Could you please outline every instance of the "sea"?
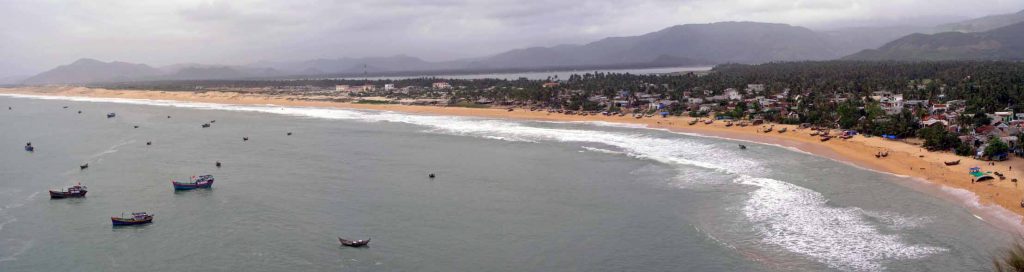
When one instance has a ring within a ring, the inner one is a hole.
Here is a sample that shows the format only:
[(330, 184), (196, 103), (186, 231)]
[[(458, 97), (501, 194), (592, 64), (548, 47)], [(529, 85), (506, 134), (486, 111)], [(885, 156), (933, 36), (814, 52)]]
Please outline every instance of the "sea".
[(515, 80), (523, 78), (531, 80), (542, 80), (550, 78), (555, 78), (564, 80), (575, 74), (580, 75), (588, 73), (611, 73), (640, 75), (663, 74), (694, 72), (704, 72), (709, 71), (714, 67), (708, 66), (688, 66), (684, 67), (668, 67), (646, 68), (624, 69), (602, 69), (580, 70), (563, 70), (496, 73), (454, 74), (430, 75), (387, 76), (352, 76), (329, 79), (355, 79), (378, 80), (397, 80), (430, 77), (448, 79), (461, 79), (465, 80), (480, 79), (494, 79)]
[[(549, 122), (407, 114), (398, 112), (261, 105), (235, 105), (130, 99), (1, 95), (0, 107), (0, 271), (667, 271), (990, 271), (992, 257), (1016, 237), (996, 222), (1020, 220), (1014, 215), (979, 216), (980, 211), (999, 210), (980, 204), (966, 191), (944, 188), (930, 192), (913, 179), (873, 171), (787, 148), (619, 124), (595, 122)], [(156, 214), (152, 225), (112, 227), (109, 217), (140, 210)], [(170, 182), (208, 173), (216, 178), (212, 188), (175, 192)], [(47, 191), (79, 183), (88, 186), (88, 196), (76, 199), (49, 199)], [(336, 238), (373, 239), (367, 248), (342, 247)], [(37, 149), (30, 153), (22, 148), (28, 141)]]

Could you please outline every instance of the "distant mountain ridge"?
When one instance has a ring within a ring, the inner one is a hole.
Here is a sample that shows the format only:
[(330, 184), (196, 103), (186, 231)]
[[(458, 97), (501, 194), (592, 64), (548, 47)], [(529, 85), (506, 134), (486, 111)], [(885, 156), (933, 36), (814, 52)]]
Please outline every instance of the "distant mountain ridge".
[(1010, 14), (1004, 14), (987, 16), (975, 19), (960, 22), (941, 25), (936, 27), (936, 32), (984, 32), (1003, 27), (1019, 23), (1024, 21), (1024, 10)]
[[(385, 57), (318, 59), (299, 61), (273, 62), (265, 61), (239, 66), (179, 64), (155, 68), (147, 65), (122, 62), (103, 62), (91, 59), (82, 59), (33, 76), (20, 82), (26, 84), (92, 83), (121, 81), (266, 78), (271, 77), (320, 76), (326, 77), (364, 75), (488, 71), (510, 71), (568, 69), (631, 68), (710, 65), (726, 63), (760, 63), (778, 61), (826, 60), (841, 58), (855, 60), (886, 60), (1019, 59), (1019, 30), (1007, 26), (1011, 22), (1024, 22), (1024, 10), (1017, 13), (991, 16), (934, 27), (897, 26), (891, 27), (851, 28), (826, 31), (813, 31), (806, 28), (783, 24), (748, 22), (727, 22), (679, 25), (637, 36), (604, 38), (587, 44), (516, 49), (485, 57), (439, 62), (431, 62), (405, 55)], [(967, 30), (990, 28), (999, 28), (980, 33), (910, 34), (915, 33), (933, 33), (935, 29), (949, 28)]]
[(1020, 61), (1024, 60), (1024, 22), (1023, 22), (984, 32), (973, 33), (947, 32), (929, 35), (925, 34), (913, 34), (888, 43), (877, 49), (865, 50), (843, 58), (847, 60), (888, 60), (911, 61), (964, 60), (999, 60)]

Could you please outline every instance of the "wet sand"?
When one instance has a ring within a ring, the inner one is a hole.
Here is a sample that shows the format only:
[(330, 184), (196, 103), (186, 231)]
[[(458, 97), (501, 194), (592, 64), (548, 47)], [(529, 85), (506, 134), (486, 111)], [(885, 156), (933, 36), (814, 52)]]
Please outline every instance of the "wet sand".
[[(1013, 157), (1008, 161), (998, 162), (993, 166), (986, 162), (958, 156), (948, 152), (929, 152), (911, 142), (886, 140), (881, 138), (857, 136), (847, 140), (837, 138), (824, 142), (818, 137), (810, 135), (811, 130), (800, 129), (796, 126), (775, 124), (772, 132), (764, 133), (763, 128), (771, 125), (725, 127), (725, 122), (717, 121), (709, 125), (702, 122), (692, 125), (687, 124), (694, 118), (686, 117), (658, 117), (637, 119), (629, 116), (590, 116), (568, 115), (519, 109), (510, 112), (502, 108), (475, 108), (428, 106), (412, 106), (392, 104), (358, 104), (307, 100), (315, 97), (277, 96), (228, 92), (166, 92), (162, 91), (94, 89), (81, 87), (23, 87), (19, 88), (0, 88), (0, 93), (42, 95), (166, 100), (234, 104), (297, 106), (381, 110), (421, 114), (555, 121), (598, 121), (637, 124), (679, 132), (778, 145), (795, 149), (869, 169), (899, 175), (914, 177), (927, 182), (906, 185), (958, 201), (972, 202), (962, 196), (954, 197), (949, 188), (963, 189), (975, 193), (981, 205), (998, 205), (1017, 215), (1024, 215), (1021, 203), (1024, 192), (1012, 179), (1024, 178), (1024, 159)], [(1007, 179), (976, 183), (972, 183), (968, 168), (979, 165), (983, 170), (1003, 173)], [(985, 217), (997, 217), (1000, 211), (989, 211), (980, 207), (968, 207)], [(1002, 215), (1001, 220), (1010, 220), (1019, 228), (1021, 217), (1008, 218)], [(943, 161), (962, 160), (957, 166), (945, 166)], [(888, 150), (889, 156), (877, 159), (875, 154)], [(785, 133), (777, 132), (783, 128), (788, 129)]]

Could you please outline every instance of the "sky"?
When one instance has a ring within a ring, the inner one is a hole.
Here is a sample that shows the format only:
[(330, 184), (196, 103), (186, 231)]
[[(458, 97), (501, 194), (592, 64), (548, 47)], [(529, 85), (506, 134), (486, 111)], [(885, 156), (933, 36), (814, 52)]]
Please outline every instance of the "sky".
[(230, 1), (186, 0), (178, 1), (114, 0), (66, 1), (42, 0), (0, 0), (0, 77), (34, 74), (82, 58), (150, 64), (156, 66), (184, 63), (239, 65), (262, 61), (282, 61), (327, 58), (408, 55), (434, 61), (485, 56), (516, 48), (587, 43), (604, 37), (638, 35), (680, 24), (728, 21), (748, 21), (784, 23), (818, 29), (826, 29), (851, 26), (932, 25), (995, 14), (1012, 13), (1024, 9), (1024, 0), (799, 0), (783, 1), (761, 0), (537, 0), (353, 0), (335, 1), (313, 0), (234, 0)]

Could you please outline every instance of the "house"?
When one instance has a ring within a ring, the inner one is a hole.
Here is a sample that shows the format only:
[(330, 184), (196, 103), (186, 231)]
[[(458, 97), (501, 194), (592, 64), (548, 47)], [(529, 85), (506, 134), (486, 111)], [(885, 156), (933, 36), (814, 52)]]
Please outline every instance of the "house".
[(932, 104), (930, 110), (928, 111), (932, 114), (942, 114), (947, 112), (948, 106), (947, 104)]
[(724, 91), (724, 95), (729, 99), (727, 100), (734, 100), (732, 101), (740, 100), (743, 98), (739, 91), (733, 88), (729, 88)]
[(393, 84), (384, 84), (384, 90), (386, 91), (390, 91), (395, 90), (395, 85)]
[(544, 88), (554, 88), (559, 86), (560, 84), (557, 82), (546, 82), (548, 83), (543, 83), (542, 86)]
[(436, 82), (432, 84), (433, 89), (450, 89), (453, 87), (447, 82)]
[(335, 91), (340, 92), (348, 92), (350, 88), (350, 86), (348, 85), (336, 85), (335, 87)]
[(765, 92), (766, 89), (764, 84), (748, 84), (746, 90), (747, 94), (751, 94), (751, 95), (755, 94), (759, 94)]

